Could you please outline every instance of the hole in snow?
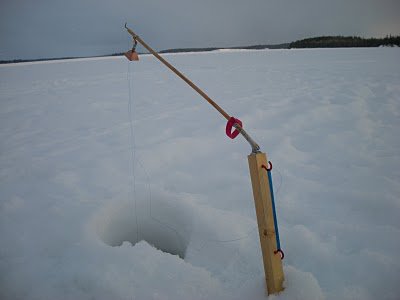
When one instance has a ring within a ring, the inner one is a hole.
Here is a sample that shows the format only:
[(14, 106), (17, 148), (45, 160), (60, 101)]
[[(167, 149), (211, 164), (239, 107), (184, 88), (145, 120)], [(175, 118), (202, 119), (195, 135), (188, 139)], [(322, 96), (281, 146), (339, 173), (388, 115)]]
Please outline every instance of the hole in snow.
[(128, 241), (133, 245), (143, 240), (158, 249), (164, 252), (176, 255), (183, 259), (187, 248), (188, 234), (183, 234), (176, 229), (180, 226), (185, 225), (186, 221), (176, 212), (170, 211), (170, 215), (166, 210), (167, 222), (158, 219), (148, 214), (140, 214), (140, 209), (136, 220), (134, 211), (134, 203), (119, 203), (105, 208), (96, 216), (95, 221), (96, 230), (101, 240), (106, 244), (114, 247), (121, 246), (123, 242)]

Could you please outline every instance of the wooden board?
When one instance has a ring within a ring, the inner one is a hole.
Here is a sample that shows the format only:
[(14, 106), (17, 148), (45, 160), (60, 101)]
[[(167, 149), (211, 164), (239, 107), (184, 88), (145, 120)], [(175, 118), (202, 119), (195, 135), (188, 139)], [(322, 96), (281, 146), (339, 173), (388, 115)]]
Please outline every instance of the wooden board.
[(264, 153), (251, 153), (248, 157), (249, 166), (251, 178), (257, 218), (260, 242), (263, 258), (264, 269), (266, 278), (267, 290), (268, 294), (274, 294), (283, 290), (284, 273), (283, 272), (282, 262), (279, 253), (274, 253), (277, 249), (271, 195), (269, 185), (267, 171), (261, 166), (263, 165), (268, 166), (266, 154)]

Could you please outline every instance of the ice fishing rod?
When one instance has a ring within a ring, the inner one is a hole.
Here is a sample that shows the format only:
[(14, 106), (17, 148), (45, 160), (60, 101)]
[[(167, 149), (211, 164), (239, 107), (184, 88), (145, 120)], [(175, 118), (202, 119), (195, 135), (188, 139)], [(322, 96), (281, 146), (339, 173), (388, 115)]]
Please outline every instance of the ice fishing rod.
[[(233, 139), (240, 133), (248, 142), (252, 149), (252, 153), (256, 153), (260, 152), (260, 147), (250, 136), (243, 128), (242, 122), (234, 117), (230, 115), (226, 112), (214, 101), (202, 90), (172, 65), (164, 58), (161, 56), (154, 50), (140, 37), (128, 27), (126, 22), (125, 27), (129, 34), (133, 37), (134, 43), (132, 50), (128, 51), (125, 55), (130, 61), (134, 60), (138, 60), (138, 56), (135, 50), (138, 42), (145, 48), (154, 56), (167, 67), (191, 87), (199, 94), (210, 104), (228, 121), (226, 125), (226, 132), (227, 136)], [(231, 128), (235, 128), (234, 132)]]
[[(272, 183), (272, 178), (270, 172), (272, 168), (272, 164), (267, 160), (266, 154), (261, 152), (258, 145), (248, 134), (243, 128), (242, 122), (234, 117), (228, 114), (202, 90), (148, 45), (135, 33), (125, 23), (125, 27), (129, 34), (133, 37), (134, 44), (132, 49), (124, 54), (130, 61), (139, 60), (138, 55), (135, 50), (138, 42), (142, 45), (161, 62), (191, 87), (199, 94), (210, 104), (228, 121), (226, 125), (226, 133), (232, 140), (240, 134), (247, 140), (253, 150), (248, 156), (248, 160), (257, 217), (258, 228), (261, 248), (263, 256), (263, 260), (266, 282), (267, 294), (273, 294), (278, 293), (284, 289), (283, 284), (284, 278), (282, 262), (284, 255), (280, 247), (280, 242), (275, 207)], [(267, 175), (264, 171), (267, 170)]]

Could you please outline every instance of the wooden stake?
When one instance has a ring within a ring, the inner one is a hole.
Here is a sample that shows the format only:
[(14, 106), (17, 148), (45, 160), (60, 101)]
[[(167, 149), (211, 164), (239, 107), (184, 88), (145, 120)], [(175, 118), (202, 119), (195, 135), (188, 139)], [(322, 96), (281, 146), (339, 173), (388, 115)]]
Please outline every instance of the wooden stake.
[(263, 165), (268, 166), (266, 154), (261, 152), (257, 153), (251, 153), (248, 157), (254, 199), (258, 224), (259, 235), (261, 247), (268, 294), (274, 294), (283, 290), (283, 285), (284, 277), (282, 263), (279, 253), (274, 253), (277, 249), (272, 203), (267, 171), (261, 167)]

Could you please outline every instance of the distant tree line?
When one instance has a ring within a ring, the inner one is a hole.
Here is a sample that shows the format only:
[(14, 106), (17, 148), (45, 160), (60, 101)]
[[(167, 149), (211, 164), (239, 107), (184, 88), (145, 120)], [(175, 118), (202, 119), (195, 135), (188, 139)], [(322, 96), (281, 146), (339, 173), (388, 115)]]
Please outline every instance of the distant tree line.
[(159, 53), (171, 53), (190, 52), (202, 52), (213, 51), (221, 49), (227, 49), (236, 50), (241, 49), (252, 50), (273, 49), (287, 49), (289, 45), (289, 43), (284, 43), (282, 44), (264, 44), (245, 46), (223, 47), (218, 47), (196, 48), (184, 48), (168, 49), (159, 51)]
[(384, 38), (363, 38), (355, 36), (319, 36), (321, 37), (316, 37), (304, 39), (293, 42), (289, 44), (289, 48), (326, 48), (349, 47), (368, 47), (391, 46), (400, 46), (400, 36), (387, 36)]
[[(400, 36), (393, 36), (389, 35), (384, 38), (364, 38), (353, 36), (323, 36), (304, 39), (289, 43), (270, 45), (263, 44), (259, 45), (228, 47), (223, 49), (252, 49), (256, 50), (265, 49), (277, 49), (300, 48), (324, 48), (347, 47), (368, 47), (391, 46), (396, 46), (400, 47)], [(67, 59), (85, 58), (87, 57), (61, 57), (59, 58), (22, 59), (6, 60), (0, 60), (0, 64), (41, 61)], [(208, 47), (204, 48), (182, 48), (162, 50), (159, 53), (172, 53), (187, 52), (210, 51), (216, 50), (222, 48), (216, 47)], [(120, 53), (115, 53), (107, 55), (97, 56), (90, 56), (92, 57), (121, 56), (125, 53)]]

